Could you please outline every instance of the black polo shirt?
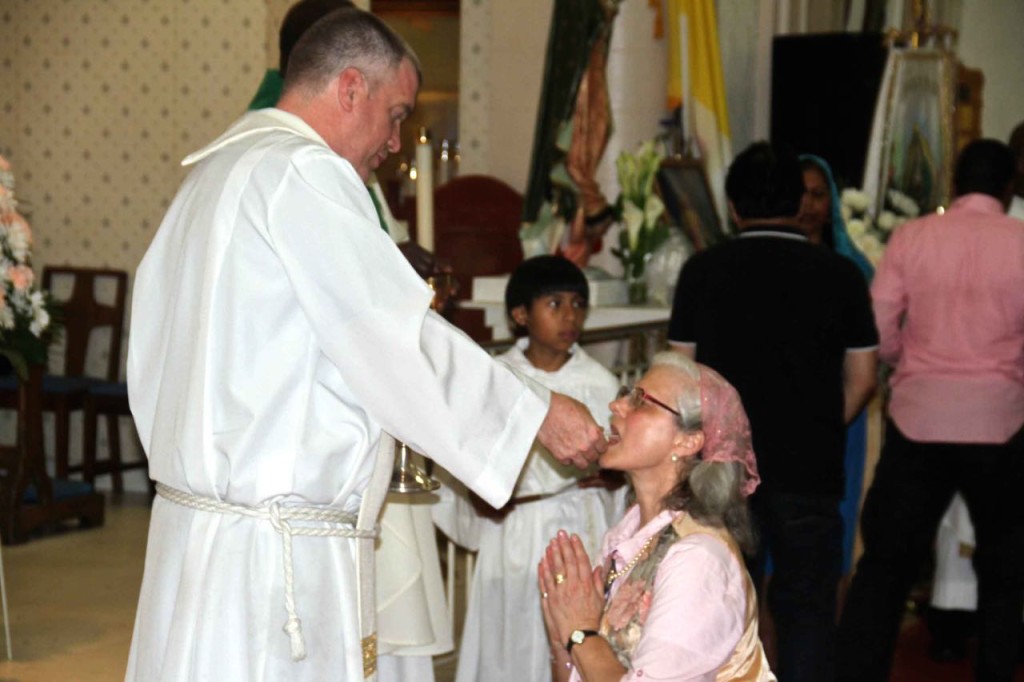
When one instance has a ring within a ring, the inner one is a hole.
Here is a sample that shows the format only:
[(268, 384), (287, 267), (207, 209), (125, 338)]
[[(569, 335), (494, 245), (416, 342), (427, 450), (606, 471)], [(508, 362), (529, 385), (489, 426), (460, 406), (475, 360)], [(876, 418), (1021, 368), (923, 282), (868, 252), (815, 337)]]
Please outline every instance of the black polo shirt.
[(719, 371), (738, 390), (750, 419), (754, 449), (765, 488), (779, 492), (842, 495), (844, 480), (843, 362), (847, 349), (870, 349), (878, 344), (867, 285), (862, 274), (850, 260), (810, 243), (794, 229), (747, 229), (734, 240), (694, 255), (684, 264), (676, 291), (669, 331), (670, 341), (696, 344), (696, 360)]

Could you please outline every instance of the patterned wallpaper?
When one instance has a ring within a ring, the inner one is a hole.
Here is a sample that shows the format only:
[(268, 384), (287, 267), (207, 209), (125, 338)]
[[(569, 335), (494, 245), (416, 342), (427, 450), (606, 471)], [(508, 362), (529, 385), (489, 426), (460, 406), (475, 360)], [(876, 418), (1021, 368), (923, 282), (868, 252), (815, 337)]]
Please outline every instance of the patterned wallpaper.
[[(243, 112), (267, 67), (277, 65), (277, 31), (282, 17), (294, 0), (0, 0), (0, 151), (14, 164), (19, 198), (32, 225), (36, 243), (33, 260), (38, 271), (48, 263), (120, 268), (134, 273), (184, 175), (179, 160), (214, 137)], [(130, 423), (122, 419), (122, 440), (132, 458)], [(74, 459), (80, 421), (72, 423)], [(130, 482), (133, 488), (144, 489), (141, 475)], [(103, 356), (90, 359), (90, 367), (102, 367)], [(367, 0), (356, 0), (356, 4), (367, 9)]]
[(261, 0), (4, 0), (0, 7), (0, 144), (16, 168), (19, 196), (28, 201), (36, 237), (36, 264), (69, 263), (135, 269), (183, 175), (179, 159), (217, 134), (243, 110), (260, 79), (267, 59), (264, 46), (267, 5)]
[(463, 57), (460, 64), (459, 129), (461, 156), (460, 173), (464, 175), (486, 173), (488, 169), (487, 162), (490, 152), (490, 77), (491, 63), (489, 50), (485, 48), (490, 42), (491, 9), (489, 4), (483, 0), (462, 0), (460, 22), (461, 37), (460, 52)]
[[(270, 56), (265, 48), (269, 14), (280, 17), (290, 0), (0, 0), (0, 149), (14, 165), (19, 199), (23, 200), (34, 231), (36, 270), (48, 263), (112, 267), (134, 272), (183, 176), (180, 159), (215, 136), (244, 110), (268, 63), (276, 62), (276, 41)], [(131, 459), (134, 440), (128, 420), (122, 420), (122, 440)], [(78, 418), (72, 423), (72, 452), (80, 451)], [(90, 367), (102, 367), (103, 355), (90, 358)], [(130, 486), (142, 489), (141, 475)]]

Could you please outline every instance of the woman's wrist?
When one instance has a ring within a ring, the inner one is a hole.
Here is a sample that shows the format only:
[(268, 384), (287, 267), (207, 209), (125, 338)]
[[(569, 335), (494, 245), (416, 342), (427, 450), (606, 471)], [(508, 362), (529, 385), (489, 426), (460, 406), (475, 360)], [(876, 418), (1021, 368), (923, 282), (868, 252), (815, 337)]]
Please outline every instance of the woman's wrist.
[(551, 643), (550, 652), (550, 662), (555, 669), (562, 669), (567, 670), (571, 669), (573, 665), (571, 655), (565, 650), (564, 645), (560, 645)]

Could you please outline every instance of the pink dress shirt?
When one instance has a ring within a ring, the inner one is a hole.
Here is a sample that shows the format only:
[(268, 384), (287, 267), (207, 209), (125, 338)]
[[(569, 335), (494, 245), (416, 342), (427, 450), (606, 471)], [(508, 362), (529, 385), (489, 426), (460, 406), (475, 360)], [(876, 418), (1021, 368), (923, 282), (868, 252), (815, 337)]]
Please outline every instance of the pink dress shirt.
[(890, 416), (903, 434), (918, 442), (1005, 443), (1024, 423), (1024, 224), (1006, 215), (999, 200), (983, 194), (969, 194), (956, 199), (944, 215), (932, 214), (904, 225), (892, 236), (871, 287), (875, 317), (881, 340), (879, 357), (896, 368), (891, 380)]
[[(695, 534), (681, 539), (673, 544), (658, 567), (650, 607), (639, 644), (632, 657), (632, 668), (621, 678), (623, 682), (659, 681), (688, 682), (714, 682), (718, 669), (726, 664), (744, 632), (746, 603), (745, 570), (723, 542), (709, 534)], [(622, 569), (637, 553), (651, 536), (660, 532), (678, 516), (680, 512), (664, 511), (640, 529), (639, 507), (634, 505), (617, 525), (608, 531), (602, 547), (602, 564), (612, 557), (616, 569)], [(616, 593), (625, 578), (620, 578), (612, 585), (612, 594)], [(569, 682), (580, 682), (581, 678), (574, 668)]]

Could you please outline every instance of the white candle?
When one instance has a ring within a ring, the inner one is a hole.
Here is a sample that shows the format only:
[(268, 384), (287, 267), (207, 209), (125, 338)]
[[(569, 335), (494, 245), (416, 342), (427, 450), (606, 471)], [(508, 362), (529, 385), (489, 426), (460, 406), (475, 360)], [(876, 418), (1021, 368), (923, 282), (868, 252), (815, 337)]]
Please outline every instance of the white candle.
[(450, 170), (451, 166), (449, 140), (443, 139), (441, 146), (438, 174), (438, 184), (443, 185), (448, 182), (451, 178)]
[(416, 148), (416, 165), (417, 169), (416, 188), (417, 223), (416, 228), (418, 244), (428, 251), (434, 251), (433, 194), (434, 187), (433, 179), (432, 146), (427, 129), (421, 129)]

